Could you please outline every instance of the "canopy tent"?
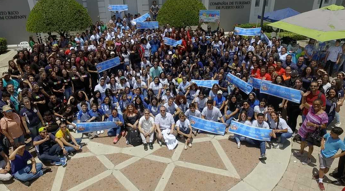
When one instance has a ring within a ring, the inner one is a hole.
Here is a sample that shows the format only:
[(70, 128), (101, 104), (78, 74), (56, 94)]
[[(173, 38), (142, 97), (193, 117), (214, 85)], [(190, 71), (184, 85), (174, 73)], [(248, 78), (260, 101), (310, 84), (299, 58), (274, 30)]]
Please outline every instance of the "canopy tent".
[[(278, 10), (271, 12), (265, 13), (264, 16), (263, 20), (270, 22), (276, 22), (299, 14), (300, 13), (290, 8), (286, 8), (284, 9)], [(261, 19), (261, 15), (258, 15), (258, 19)]]
[(322, 42), (339, 39), (345, 38), (345, 9), (343, 6), (331, 5), (330, 6), (324, 7), (320, 9), (313, 10), (291, 17), (282, 20), (274, 23), (268, 25), (274, 27), (281, 29), (302, 35), (311, 38), (315, 39)]

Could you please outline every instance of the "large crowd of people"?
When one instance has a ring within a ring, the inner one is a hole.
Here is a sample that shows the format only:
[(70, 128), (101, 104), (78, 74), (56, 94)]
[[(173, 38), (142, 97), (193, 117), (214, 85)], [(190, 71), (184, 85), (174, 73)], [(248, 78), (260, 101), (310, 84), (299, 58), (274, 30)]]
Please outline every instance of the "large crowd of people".
[[(209, 27), (205, 30), (199, 26), (195, 31), (190, 28), (177, 28), (167, 25), (155, 30), (138, 30), (131, 22), (134, 16), (117, 14), (107, 23), (98, 22), (87, 31), (71, 36), (62, 36), (58, 39), (50, 37), (47, 42), (39, 43), (30, 37), (31, 51), (23, 49), (13, 59), (8, 61), (8, 72), (3, 72), (0, 84), (1, 133), (0, 180), (5, 181), (13, 177), (30, 186), (30, 181), (51, 170), (36, 162), (27, 148), (35, 147), (39, 159), (45, 164), (61, 165), (65, 166), (69, 157), (83, 148), (83, 138), (95, 139), (105, 131), (98, 131), (82, 134), (82, 139), (74, 138), (71, 132), (76, 131), (76, 124), (82, 122), (98, 122), (107, 121), (114, 122), (114, 127), (106, 131), (107, 135), (114, 137), (113, 141), (114, 145), (121, 139), (126, 139), (127, 144), (142, 145), (145, 150), (153, 149), (155, 140), (161, 146), (175, 139), (185, 142), (184, 149), (192, 148), (193, 138), (200, 133), (205, 133), (192, 128), (189, 117), (194, 116), (208, 120), (226, 124), (228, 129), (233, 120), (259, 128), (272, 129), (272, 147), (284, 149), (288, 138), (293, 136), (301, 141), (301, 149), (299, 154), (303, 155), (305, 146), (310, 148), (304, 163), (310, 163), (313, 146), (307, 139), (309, 134), (317, 131), (324, 132), (326, 143), (330, 138), (337, 139), (337, 135), (341, 134), (339, 112), (344, 100), (345, 73), (340, 66), (345, 66), (345, 43), (341, 46), (340, 41), (336, 41), (335, 45), (328, 48), (327, 54), (324, 60), (315, 60), (313, 55), (317, 53), (315, 42), (312, 38), (305, 48), (304, 54), (295, 59), (286, 45), (276, 38), (266, 39), (263, 35), (246, 38), (230, 32), (226, 34), (219, 26), (213, 30)], [(247, 95), (225, 79), (229, 72), (247, 82), (250, 77), (270, 81), (275, 84), (300, 90), (303, 98), (299, 104), (277, 97), (261, 93), (257, 88)], [(252, 139), (238, 135), (233, 136), (239, 150), (243, 141), (260, 148), (260, 160), (266, 160), (266, 142)], [(116, 57), (120, 58), (120, 65), (103, 72), (97, 72), (97, 64)], [(325, 172), (331, 163), (327, 158), (334, 156), (336, 147), (328, 148), (329, 152), (319, 156), (326, 162), (320, 171)], [(214, 84), (211, 89), (198, 86), (190, 80), (218, 80), (219, 84)], [(175, 47), (164, 44), (164, 37), (182, 40), (182, 44)], [(326, 132), (326, 128), (334, 121), (335, 127), (330, 136)], [(302, 124), (297, 123), (298, 115), (302, 115)], [(31, 164), (27, 165), (27, 160), (31, 160)]]

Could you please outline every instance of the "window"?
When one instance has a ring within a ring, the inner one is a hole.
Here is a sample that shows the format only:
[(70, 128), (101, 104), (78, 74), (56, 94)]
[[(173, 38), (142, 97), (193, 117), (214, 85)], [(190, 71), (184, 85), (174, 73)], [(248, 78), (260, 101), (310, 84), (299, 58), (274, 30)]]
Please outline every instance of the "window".
[(265, 6), (268, 6), (269, 2), (269, 0), (265, 0)]
[(259, 7), (260, 5), (260, 0), (256, 0), (255, 3), (255, 7)]
[(329, 0), (325, 0), (325, 2), (323, 3), (328, 4), (329, 2)]

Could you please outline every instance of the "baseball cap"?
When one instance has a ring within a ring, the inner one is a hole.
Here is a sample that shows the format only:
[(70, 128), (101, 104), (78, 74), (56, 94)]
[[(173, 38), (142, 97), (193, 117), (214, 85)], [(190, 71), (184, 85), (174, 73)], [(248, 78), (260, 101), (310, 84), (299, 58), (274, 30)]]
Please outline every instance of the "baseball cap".
[(114, 50), (113, 52), (112, 50), (110, 54), (115, 54)]
[(70, 50), (75, 50), (75, 47), (70, 47)]
[(46, 128), (44, 127), (40, 127), (38, 131), (39, 131), (39, 133), (46, 130)]
[(2, 111), (5, 112), (13, 109), (8, 105), (4, 105), (2, 108)]
[(219, 94), (223, 94), (222, 90), (220, 90), (216, 93)]

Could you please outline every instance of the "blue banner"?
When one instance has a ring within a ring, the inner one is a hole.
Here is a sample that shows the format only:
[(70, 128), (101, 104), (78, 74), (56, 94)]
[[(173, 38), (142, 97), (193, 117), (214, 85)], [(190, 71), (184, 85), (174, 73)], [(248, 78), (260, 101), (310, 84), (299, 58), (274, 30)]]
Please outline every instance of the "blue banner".
[(247, 94), (250, 94), (248, 93), (252, 92), (253, 86), (249, 84), (241, 79), (229, 73), (226, 78), (228, 81), (236, 86), (241, 90)]
[(224, 135), (225, 133), (226, 125), (222, 123), (211, 121), (199, 118), (194, 116), (190, 116), (189, 119), (192, 127), (199, 130), (215, 134)]
[(132, 20), (131, 23), (134, 25), (136, 25), (137, 22), (142, 22), (146, 21), (147, 18), (150, 18), (150, 14), (148, 13), (145, 14), (137, 18)]
[(118, 57), (111, 59), (100, 63), (96, 65), (97, 70), (99, 73), (107, 70), (117, 66), (120, 65), (120, 58)]
[[(248, 81), (248, 83), (252, 85), (254, 87), (252, 88), (259, 89), (260, 89), (261, 85), (261, 81), (263, 80), (257, 78), (251, 77), (250, 77)], [(265, 82), (271, 83), (271, 81), (267, 81)]]
[(109, 5), (108, 8), (109, 11), (113, 11), (114, 12), (118, 11), (119, 12), (124, 11), (128, 11), (128, 5)]
[(199, 21), (202, 22), (216, 22), (220, 21), (220, 10), (200, 10), (199, 13)]
[(261, 34), (261, 27), (257, 28), (245, 28), (235, 27), (234, 33), (235, 35), (248, 36), (260, 36)]
[(164, 37), (164, 43), (167, 45), (175, 47), (182, 44), (182, 40), (177, 41), (173, 39), (166, 37)]
[(87, 133), (97, 131), (109, 129), (117, 127), (115, 126), (117, 125), (113, 122), (90, 122), (88, 123), (77, 123), (76, 126), (77, 133)]
[(270, 141), (271, 139), (270, 133), (273, 131), (270, 129), (259, 128), (251, 126), (246, 125), (242, 123), (240, 123), (236, 121), (232, 121), (230, 126), (229, 128), (229, 132), (246, 137), (256, 140), (263, 141)]
[(302, 97), (301, 92), (302, 91), (298, 90), (282, 86), (267, 82), (268, 81), (262, 81), (261, 84), (260, 93), (262, 93), (278, 97), (291, 101), (296, 103), (300, 103)]
[(148, 22), (137, 22), (136, 25), (137, 29), (158, 29), (159, 25), (158, 26), (158, 21), (152, 21)]
[(215, 84), (219, 84), (219, 81), (217, 80), (192, 80), (190, 81), (194, 83), (198, 86), (200, 87), (213, 88), (211, 87)]

